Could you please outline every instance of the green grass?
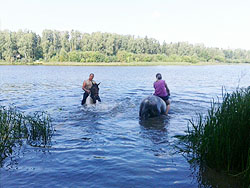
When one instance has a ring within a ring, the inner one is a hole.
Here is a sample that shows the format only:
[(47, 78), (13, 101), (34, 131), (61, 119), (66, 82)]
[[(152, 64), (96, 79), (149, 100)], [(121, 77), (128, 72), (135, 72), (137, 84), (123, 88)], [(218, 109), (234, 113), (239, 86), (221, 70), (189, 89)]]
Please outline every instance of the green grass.
[(185, 153), (192, 153), (192, 160), (198, 161), (200, 163), (204, 163), (209, 167), (219, 171), (222, 171), (239, 178), (245, 183), (244, 186), (250, 186), (250, 86), (246, 89), (240, 89), (230, 94), (229, 93), (223, 94), (223, 100), (221, 104), (213, 102), (212, 101), (211, 108), (206, 116), (199, 115), (198, 121), (190, 120), (191, 127), (189, 126), (185, 136), (178, 136), (184, 144), (185, 147), (181, 149)]
[[(185, 66), (192, 65), (217, 65), (234, 64), (232, 63), (225, 63), (207, 62), (200, 62), (196, 63), (184, 62), (128, 62), (130, 63), (124, 62), (89, 62), (85, 63), (79, 62), (38, 62), (24, 63), (20, 63), (14, 62), (16, 63), (4, 62), (0, 62), (0, 65), (43, 65), (50, 66), (48, 65), (55, 66), (157, 66), (161, 65), (165, 66), (170, 65), (181, 65)], [(237, 65), (240, 63), (236, 63)]]
[(50, 142), (53, 132), (53, 128), (51, 124), (51, 121), (49, 116), (43, 112), (39, 113), (36, 113), (32, 115), (25, 115), (14, 108), (10, 107), (11, 108), (0, 107), (0, 161), (7, 157), (11, 155), (13, 151), (13, 148), (19, 144), (22, 144), (22, 141), (26, 139), (27, 143), (33, 146), (44, 147), (50, 144)]

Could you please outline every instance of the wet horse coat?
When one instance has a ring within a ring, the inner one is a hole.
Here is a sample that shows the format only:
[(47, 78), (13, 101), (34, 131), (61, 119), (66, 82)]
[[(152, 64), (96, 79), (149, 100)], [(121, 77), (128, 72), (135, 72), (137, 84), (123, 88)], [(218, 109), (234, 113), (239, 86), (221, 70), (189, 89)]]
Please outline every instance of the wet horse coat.
[(166, 112), (167, 107), (165, 102), (159, 97), (154, 95), (150, 95), (152, 96), (149, 96), (142, 101), (140, 107), (139, 115), (141, 119), (146, 119), (152, 117), (160, 116), (161, 114), (165, 114)]
[(97, 101), (101, 102), (101, 100), (99, 96), (99, 87), (98, 87), (100, 83), (99, 84), (93, 83), (91, 88), (90, 90), (90, 94), (87, 98), (86, 100), (86, 104), (96, 104), (96, 100)]

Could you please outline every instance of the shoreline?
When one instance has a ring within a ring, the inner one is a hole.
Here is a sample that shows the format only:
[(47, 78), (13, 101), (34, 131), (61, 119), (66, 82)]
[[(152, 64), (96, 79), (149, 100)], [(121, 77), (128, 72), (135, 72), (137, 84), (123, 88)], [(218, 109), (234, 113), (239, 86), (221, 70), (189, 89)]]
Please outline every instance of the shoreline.
[(4, 62), (0, 62), (0, 66), (3, 65), (18, 65), (23, 66), (21, 65), (38, 66), (176, 66), (180, 65), (181, 66), (197, 66), (216, 65), (250, 65), (250, 64), (246, 63), (226, 63), (208, 62), (200, 62), (196, 63), (182, 62), (132, 62), (128, 63), (122, 62), (90, 62), (86, 63), (78, 62), (42, 62), (22, 63), (16, 63)]

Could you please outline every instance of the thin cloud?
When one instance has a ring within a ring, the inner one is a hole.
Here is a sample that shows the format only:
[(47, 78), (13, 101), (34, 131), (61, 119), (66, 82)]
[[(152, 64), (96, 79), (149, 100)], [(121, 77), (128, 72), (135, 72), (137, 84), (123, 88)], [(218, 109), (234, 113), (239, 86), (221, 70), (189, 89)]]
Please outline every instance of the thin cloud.
[(161, 13), (158, 11), (154, 11), (152, 14), (152, 18), (157, 19), (159, 19), (161, 17)]

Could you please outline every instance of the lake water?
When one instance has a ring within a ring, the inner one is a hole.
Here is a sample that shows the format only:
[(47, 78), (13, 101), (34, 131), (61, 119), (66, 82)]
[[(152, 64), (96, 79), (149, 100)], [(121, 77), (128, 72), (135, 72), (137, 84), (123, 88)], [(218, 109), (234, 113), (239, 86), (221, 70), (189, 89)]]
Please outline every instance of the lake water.
[[(228, 92), (234, 91), (238, 86), (243, 87), (249, 86), (250, 78), (250, 65), (219, 65), (217, 66), (171, 66), (137, 67), (96, 67), (56, 66), (0, 66), (0, 105), (5, 106), (15, 105), (19, 110), (28, 114), (38, 111), (46, 111), (51, 115), (55, 132), (52, 138), (52, 146), (48, 148), (33, 147), (25, 144), (15, 152), (12, 156), (5, 159), (0, 170), (0, 187), (117, 187), (180, 187), (184, 188), (222, 185), (227, 186), (227, 180), (215, 181), (216, 177), (198, 177), (194, 170), (183, 156), (174, 150), (175, 135), (184, 134), (189, 119), (195, 118), (197, 113), (206, 113), (213, 98), (221, 97), (222, 87), (225, 87)], [(171, 91), (171, 107), (169, 115), (144, 122), (140, 122), (138, 116), (140, 103), (144, 98), (153, 93), (153, 83), (157, 72), (161, 72)], [(82, 92), (81, 88), (83, 80), (87, 78), (92, 71), (95, 75), (94, 81), (100, 82), (100, 96), (103, 101), (95, 106), (81, 107)]]

